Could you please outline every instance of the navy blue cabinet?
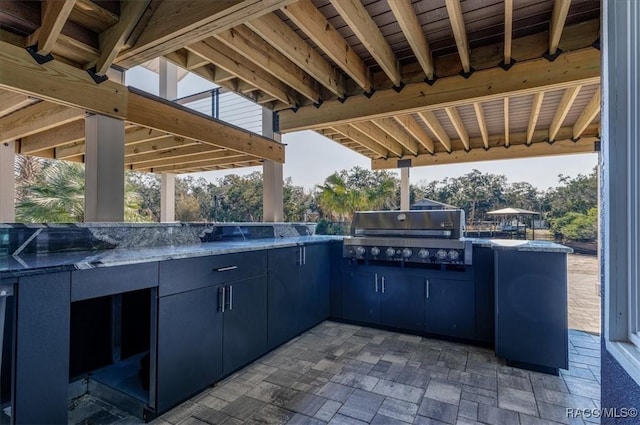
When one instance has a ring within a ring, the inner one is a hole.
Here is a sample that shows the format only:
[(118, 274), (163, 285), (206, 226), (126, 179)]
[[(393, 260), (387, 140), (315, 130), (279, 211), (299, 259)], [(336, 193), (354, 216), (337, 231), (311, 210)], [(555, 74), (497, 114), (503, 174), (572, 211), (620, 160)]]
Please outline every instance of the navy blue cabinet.
[(329, 279), (330, 272), (329, 267), (329, 248), (328, 244), (310, 244), (302, 247), (303, 251), (303, 263), (300, 269), (299, 281), (300, 283), (300, 302), (298, 303), (301, 332), (314, 326), (329, 317), (330, 286)]
[(157, 411), (163, 411), (177, 404), (195, 393), (212, 384), (223, 375), (222, 365), (223, 319), (222, 304), (224, 300), (221, 286), (212, 286), (205, 288), (160, 298), (158, 308), (158, 319), (157, 378)]
[(380, 286), (379, 277), (377, 273), (369, 271), (359, 270), (343, 271), (343, 319), (365, 323), (380, 324), (380, 298), (379, 294)]
[(381, 302), (380, 311), (381, 323), (386, 326), (402, 329), (417, 331), (422, 331), (424, 327), (424, 320), (426, 289), (426, 281), (424, 278), (398, 273), (385, 273), (379, 277), (380, 281), (380, 296)]
[(426, 294), (424, 328), (425, 332), (441, 335), (467, 339), (475, 339), (475, 309), (474, 282), (470, 279), (444, 279), (438, 276), (427, 276), (426, 281)]

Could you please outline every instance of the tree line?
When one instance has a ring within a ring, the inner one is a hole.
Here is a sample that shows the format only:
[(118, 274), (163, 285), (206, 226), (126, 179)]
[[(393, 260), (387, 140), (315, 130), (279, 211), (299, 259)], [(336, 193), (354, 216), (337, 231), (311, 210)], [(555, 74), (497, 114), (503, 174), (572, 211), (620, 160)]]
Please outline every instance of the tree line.
[[(464, 209), (469, 222), (489, 220), (488, 211), (510, 206), (539, 212), (557, 235), (576, 240), (594, 240), (597, 235), (597, 173), (595, 169), (590, 173), (573, 177), (558, 175), (558, 185), (543, 192), (527, 182), (509, 183), (505, 175), (484, 173), (475, 169), (462, 176), (410, 185), (410, 203), (426, 198), (452, 205)], [(291, 178), (285, 179), (283, 189), (285, 221), (320, 220), (320, 230), (330, 233), (344, 233), (344, 223), (348, 223), (355, 210), (383, 210), (398, 209), (400, 202), (400, 182), (396, 175), (387, 171), (369, 171), (359, 166), (329, 175), (323, 183), (310, 190), (294, 184)], [(32, 157), (18, 156), (16, 163), (17, 188), (16, 195), (16, 217), (19, 222), (69, 222), (84, 221), (84, 169), (82, 164), (60, 161), (51, 161)], [(185, 222), (202, 221), (235, 222), (233, 221), (262, 221), (262, 173), (258, 171), (244, 176), (229, 174), (213, 182), (190, 176), (176, 177), (176, 220)], [(126, 171), (125, 186), (125, 221), (160, 221), (160, 178), (156, 175)]]

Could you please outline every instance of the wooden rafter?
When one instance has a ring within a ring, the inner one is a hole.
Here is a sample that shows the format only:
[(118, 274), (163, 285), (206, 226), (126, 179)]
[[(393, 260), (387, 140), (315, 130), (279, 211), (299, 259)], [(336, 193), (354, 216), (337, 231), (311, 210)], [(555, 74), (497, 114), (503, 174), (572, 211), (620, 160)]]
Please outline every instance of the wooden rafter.
[(526, 139), (526, 143), (529, 144), (532, 142), (533, 136), (537, 123), (542, 104), (544, 97), (544, 92), (539, 92), (534, 95), (528, 126), (527, 134)]
[(158, 139), (134, 144), (127, 144), (125, 141), (125, 156), (139, 155), (154, 152), (158, 152), (171, 149), (196, 145), (200, 143), (192, 139), (188, 139), (172, 135), (168, 135)]
[(469, 136), (466, 129), (464, 124), (456, 108), (454, 107), (446, 107), (445, 110), (456, 131), (466, 150), (470, 149), (469, 142)]
[(372, 123), (379, 127), (383, 131), (399, 143), (409, 152), (415, 155), (418, 153), (418, 145), (411, 135), (406, 132), (396, 121), (391, 118), (380, 118), (382, 119), (372, 120)]
[(196, 161), (202, 161), (212, 159), (243, 156), (244, 154), (238, 152), (221, 149), (216, 149), (209, 145), (201, 144), (196, 144), (191, 146), (177, 147), (161, 151), (132, 155), (125, 157), (125, 164), (145, 164), (146, 167), (185, 164)]
[(489, 141), (488, 130), (483, 108), (479, 102), (474, 102), (473, 105), (476, 116), (480, 130), (483, 143), (485, 149), (489, 149)]
[(402, 145), (377, 126), (370, 122), (357, 122), (350, 125), (360, 131), (382, 146), (392, 154), (396, 156), (403, 156), (403, 149)]
[(309, 106), (300, 107), (296, 112), (284, 110), (279, 113), (280, 129), (283, 132), (329, 127), (350, 122), (402, 115), (427, 110), (434, 110), (449, 106), (457, 106), (500, 99), (506, 95), (514, 97), (550, 90), (566, 88), (581, 84), (597, 84), (600, 80), (600, 54), (596, 49), (589, 48), (562, 54), (562, 59), (551, 62), (543, 58), (515, 63), (509, 71), (509, 78), (505, 78), (505, 71), (499, 67), (474, 72), (473, 77), (465, 80), (458, 76), (441, 78), (432, 87), (421, 83), (409, 84), (399, 93), (391, 89), (377, 91), (371, 100), (363, 96), (351, 98), (343, 104), (336, 100), (325, 101), (320, 109)]
[(399, 63), (393, 51), (384, 36), (363, 5), (360, 0), (331, 0), (331, 3), (368, 51), (380, 66), (395, 86), (400, 86), (402, 82)]
[(10, 141), (56, 127), (60, 125), (84, 118), (84, 111), (63, 106), (47, 102), (40, 102), (19, 110), (0, 118), (0, 142), (6, 142)]
[(0, 89), (0, 117), (10, 114), (10, 113), (25, 107), (35, 102), (34, 100), (25, 95), (6, 90)]
[[(416, 157), (408, 156), (402, 158), (372, 159), (372, 169), (383, 169), (398, 168), (398, 160), (409, 159), (412, 166), (424, 166), (492, 160), (524, 158), (594, 152), (594, 144), (598, 130), (598, 126), (590, 126), (583, 137), (577, 142), (570, 140), (572, 132), (572, 126), (560, 129), (558, 141), (550, 145), (546, 141), (547, 132), (543, 130), (537, 131), (534, 136), (534, 143), (530, 145), (522, 144), (513, 145), (508, 149), (504, 149), (499, 146), (504, 136), (490, 136), (491, 149), (473, 149), (469, 152), (458, 150), (450, 154), (442, 152), (434, 154), (421, 154)], [(515, 133), (510, 136), (514, 140), (524, 140), (525, 133)]]
[(399, 116), (395, 116), (394, 119), (427, 150), (432, 153), (434, 152), (434, 143), (429, 135), (411, 115), (403, 115)]
[(566, 89), (549, 128), (549, 140), (553, 142), (556, 138), (557, 134), (580, 90), (581, 86), (574, 86)]
[(447, 152), (451, 152), (451, 141), (449, 136), (444, 129), (433, 112), (429, 111), (418, 112), (418, 116), (422, 119), (432, 132), (436, 136), (438, 140), (446, 150)]
[(553, 8), (549, 32), (549, 54), (553, 55), (556, 53), (565, 24), (571, 1), (572, 0), (555, 0)]
[(291, 2), (293, 0), (226, 0), (222, 1), (198, 0), (185, 0), (181, 1), (163, 1), (159, 3), (154, 13), (141, 31), (132, 47), (121, 52), (116, 59), (116, 63), (122, 67), (129, 68), (202, 40), (211, 36), (218, 32), (234, 27), (243, 23), (247, 20), (255, 18), (275, 10)]
[(44, 0), (41, 5), (41, 25), (29, 38), (27, 42), (28, 46), (37, 45), (37, 54), (46, 55), (50, 53), (59, 37), (63, 27), (69, 16), (75, 4), (75, 0)]
[(460, 2), (460, 0), (446, 0), (446, 7), (456, 43), (463, 70), (466, 73), (470, 72), (471, 67), (470, 63), (469, 46), (462, 12)]
[(503, 100), (503, 105), (504, 127), (504, 138), (506, 147), (510, 146), (510, 113), (509, 109), (510, 103), (509, 97), (505, 97)]
[(149, 165), (134, 166), (130, 167), (135, 170), (144, 171), (151, 171), (156, 173), (165, 172), (171, 172), (175, 173), (197, 171), (204, 168), (233, 164), (240, 164), (248, 162), (253, 163), (258, 163), (258, 160), (254, 157), (248, 155), (234, 156), (232, 157), (227, 157), (215, 159), (199, 161), (194, 161), (187, 164), (169, 165), (161, 166), (161, 165), (149, 167)]
[(45, 130), (29, 136), (22, 137), (20, 145), (20, 154), (32, 154), (36, 152), (61, 146), (66, 144), (83, 141), (85, 137), (85, 119), (78, 119), (67, 124), (61, 125), (48, 130)]
[(511, 63), (512, 57), (512, 38), (513, 16), (513, 0), (505, 0), (505, 16), (504, 51), (504, 63), (507, 65)]
[(186, 48), (201, 56), (217, 66), (273, 96), (279, 100), (290, 105), (295, 105), (298, 103), (294, 93), (284, 84), (270, 74), (259, 68), (252, 62), (243, 57), (236, 54), (234, 50), (214, 39), (194, 43)]
[(322, 99), (316, 84), (312, 77), (306, 73), (259, 36), (246, 27), (242, 26), (237, 27), (217, 34), (215, 38), (225, 44), (230, 48), (284, 83), (291, 87), (310, 100), (314, 102), (318, 102)]
[(573, 132), (572, 137), (575, 139), (579, 138), (589, 125), (594, 119), (600, 111), (601, 103), (601, 89), (599, 85), (596, 90), (591, 99), (575, 123), (573, 127)]
[(331, 129), (354, 141), (375, 153), (379, 157), (385, 158), (389, 156), (389, 152), (383, 147), (365, 134), (353, 127), (348, 125), (340, 125), (331, 127)]
[(303, 40), (286, 24), (278, 17), (274, 14), (269, 14), (245, 23), (252, 30), (278, 50), (286, 57), (314, 78), (321, 84), (338, 97), (343, 97), (345, 94), (344, 84), (341, 76), (334, 67), (307, 43)]
[(368, 69), (359, 56), (350, 46), (339, 33), (327, 20), (324, 16), (313, 4), (310, 0), (301, 0), (284, 7), (281, 11), (288, 17), (316, 44), (347, 74), (366, 92), (370, 92), (372, 87), (371, 75)]
[(104, 75), (107, 71), (124, 45), (127, 39), (142, 16), (146, 9), (150, 0), (130, 0), (121, 2), (121, 11), (118, 23), (99, 34), (100, 54), (96, 61), (89, 64), (88, 68), (95, 66), (97, 74)]
[(429, 46), (418, 20), (417, 16), (410, 1), (411, 0), (397, 0), (393, 1), (389, 1), (388, 4), (403, 32), (412, 50), (428, 79), (432, 80), (434, 76), (434, 67)]

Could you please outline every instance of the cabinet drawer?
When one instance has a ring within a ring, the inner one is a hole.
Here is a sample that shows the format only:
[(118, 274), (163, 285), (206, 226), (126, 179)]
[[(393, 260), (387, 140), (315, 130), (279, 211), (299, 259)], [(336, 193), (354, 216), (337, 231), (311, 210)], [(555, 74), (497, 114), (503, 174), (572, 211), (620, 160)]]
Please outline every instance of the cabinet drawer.
[(158, 263), (154, 262), (152, 263), (144, 263), (112, 267), (108, 267), (74, 271), (71, 276), (71, 302), (111, 295), (158, 286)]
[(239, 253), (173, 260), (160, 263), (159, 284), (159, 295), (164, 296), (209, 286), (253, 277), (266, 274), (267, 266), (267, 258), (266, 251), (252, 251)]

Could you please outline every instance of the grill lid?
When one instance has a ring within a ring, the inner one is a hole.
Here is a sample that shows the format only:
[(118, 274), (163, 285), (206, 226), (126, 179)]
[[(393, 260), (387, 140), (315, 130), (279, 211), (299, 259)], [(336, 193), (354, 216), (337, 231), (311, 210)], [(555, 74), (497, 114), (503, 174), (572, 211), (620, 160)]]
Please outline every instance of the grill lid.
[(464, 229), (464, 210), (435, 210), (413, 211), (372, 211), (356, 212), (352, 220), (351, 231), (352, 236), (400, 237), (454, 239), (461, 239)]

